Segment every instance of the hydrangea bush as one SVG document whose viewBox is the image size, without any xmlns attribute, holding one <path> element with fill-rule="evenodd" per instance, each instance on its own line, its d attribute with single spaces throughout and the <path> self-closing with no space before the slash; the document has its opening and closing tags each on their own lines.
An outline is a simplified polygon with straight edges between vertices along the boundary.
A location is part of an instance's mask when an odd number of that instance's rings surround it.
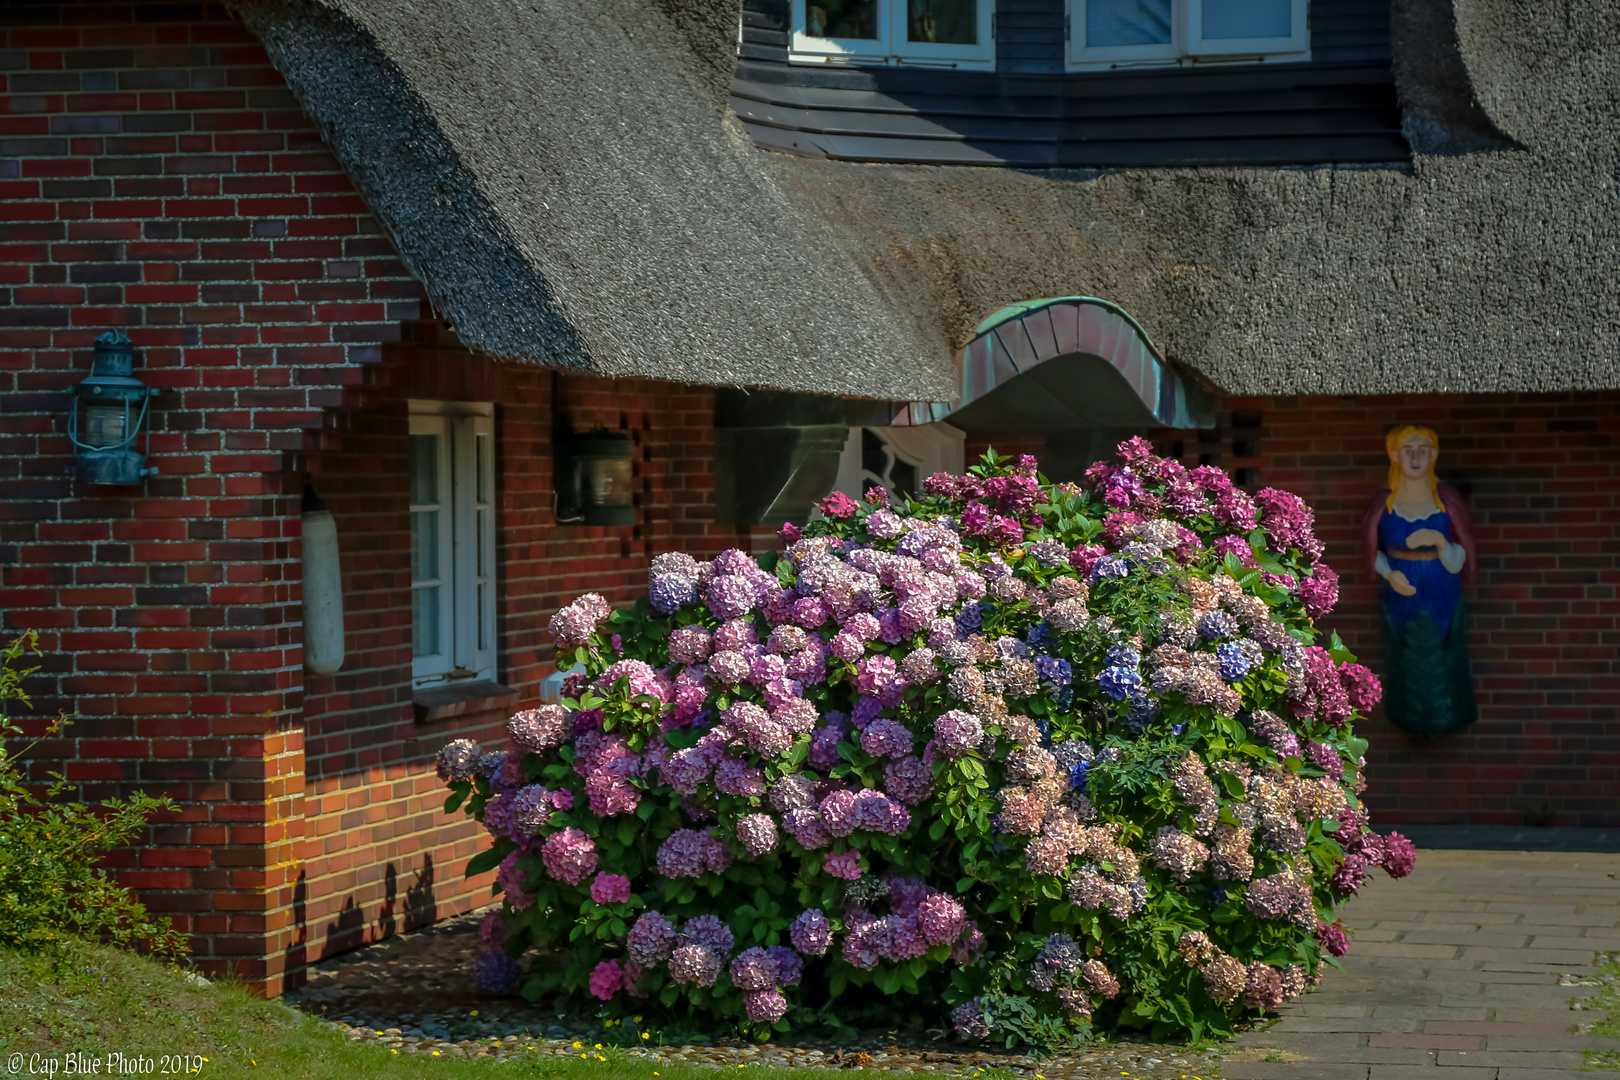
<svg viewBox="0 0 1620 1080">
<path fill-rule="evenodd" d="M 1045 483 L 1032 459 L 987 457 L 966 476 L 938 474 L 902 506 L 876 488 L 861 503 L 836 492 L 821 503 L 824 520 L 782 530 L 783 552 L 758 558 L 734 549 L 706 562 L 675 552 L 653 559 L 647 598 L 628 611 L 584 595 L 551 619 L 560 662 L 583 665 L 564 685 L 564 702 L 514 715 L 504 753 L 452 742 L 438 760 L 452 791 L 446 808 L 475 814 L 494 840 L 468 873 L 495 869 L 504 907 L 486 919 L 478 983 L 490 992 L 585 993 L 626 1008 L 679 1007 L 765 1035 L 797 1025 L 933 1018 L 969 1038 L 1061 1044 L 1100 1029 L 1147 1029 L 1156 1038 L 1230 1033 L 1235 1019 L 1298 996 L 1349 943 L 1334 912 L 1376 866 L 1403 877 L 1414 859 L 1408 841 L 1371 832 L 1359 800 L 1365 744 L 1350 728 L 1379 698 L 1378 680 L 1315 625 L 1334 605 L 1338 589 L 1302 500 L 1271 488 L 1249 497 L 1216 468 L 1185 469 L 1136 438 L 1120 445 L 1123 464 L 1094 464 L 1080 485 Z M 536 950 L 548 955 L 524 973 L 517 960 Z"/>
</svg>

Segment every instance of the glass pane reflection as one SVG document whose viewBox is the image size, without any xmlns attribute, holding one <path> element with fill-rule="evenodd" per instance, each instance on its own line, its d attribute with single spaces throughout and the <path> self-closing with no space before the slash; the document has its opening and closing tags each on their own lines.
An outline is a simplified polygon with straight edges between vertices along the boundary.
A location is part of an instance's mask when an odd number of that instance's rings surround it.
<svg viewBox="0 0 1620 1080">
<path fill-rule="evenodd" d="M 1202 0 L 1202 36 L 1206 39 L 1224 40 L 1278 37 L 1288 37 L 1291 33 L 1291 0 Z"/>
<path fill-rule="evenodd" d="M 948 44 L 977 44 L 977 0 L 908 0 L 908 39 L 913 42 Z"/>
<path fill-rule="evenodd" d="M 805 34 L 812 37 L 858 39 L 877 39 L 877 0 L 816 0 L 806 4 Z"/>
<path fill-rule="evenodd" d="M 412 589 L 413 651 L 413 656 L 432 656 L 441 653 L 440 630 L 439 586 L 429 586 Z"/>
<path fill-rule="evenodd" d="M 1086 0 L 1085 43 L 1087 47 L 1130 46 L 1165 44 L 1172 42 L 1172 0 Z M 1206 16 L 1211 5 L 1205 4 Z"/>
</svg>

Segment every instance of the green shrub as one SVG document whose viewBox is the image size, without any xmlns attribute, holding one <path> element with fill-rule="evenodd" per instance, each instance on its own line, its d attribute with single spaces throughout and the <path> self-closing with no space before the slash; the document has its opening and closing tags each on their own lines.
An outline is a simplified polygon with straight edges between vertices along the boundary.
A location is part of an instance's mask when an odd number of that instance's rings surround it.
<svg viewBox="0 0 1620 1080">
<path fill-rule="evenodd" d="M 9 753 L 4 740 L 22 733 L 7 715 L 0 714 L 0 945 L 33 950 L 56 946 L 74 938 L 105 940 L 124 946 L 139 945 L 157 954 L 179 958 L 189 951 L 184 937 L 172 929 L 167 918 L 154 918 L 134 896 L 97 865 L 107 851 L 136 839 L 154 811 L 175 809 L 173 803 L 138 792 L 126 799 L 107 800 L 95 807 L 62 798 L 71 785 L 57 772 L 42 794 L 24 784 L 17 761 L 39 741 Z M 28 651 L 38 656 L 37 636 L 32 630 L 0 649 L 0 710 L 13 701 L 30 704 L 21 681 L 39 668 L 18 669 L 16 662 Z M 60 716 L 47 727 L 47 737 L 59 734 L 70 721 Z"/>
</svg>

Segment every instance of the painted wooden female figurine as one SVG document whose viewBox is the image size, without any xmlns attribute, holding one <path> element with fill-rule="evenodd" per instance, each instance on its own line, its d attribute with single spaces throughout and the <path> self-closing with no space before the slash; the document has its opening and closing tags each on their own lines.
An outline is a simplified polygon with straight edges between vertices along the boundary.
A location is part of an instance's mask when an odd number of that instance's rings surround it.
<svg viewBox="0 0 1620 1080">
<path fill-rule="evenodd" d="M 1437 433 L 1428 428 L 1407 426 L 1393 429 L 1386 438 L 1390 466 L 1388 486 L 1371 501 L 1364 522 L 1364 553 L 1367 569 L 1383 577 L 1382 605 L 1388 645 L 1384 689 L 1385 710 L 1393 723 L 1414 734 L 1428 736 L 1459 730 L 1478 719 L 1467 649 L 1468 621 L 1461 595 L 1461 580 L 1473 581 L 1476 555 L 1471 520 L 1457 491 L 1438 482 L 1434 471 L 1439 449 Z"/>
</svg>

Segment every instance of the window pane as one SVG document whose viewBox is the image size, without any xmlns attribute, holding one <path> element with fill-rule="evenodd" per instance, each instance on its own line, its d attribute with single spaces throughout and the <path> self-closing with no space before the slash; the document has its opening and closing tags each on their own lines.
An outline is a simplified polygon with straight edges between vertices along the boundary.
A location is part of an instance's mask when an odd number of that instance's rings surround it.
<svg viewBox="0 0 1620 1080">
<path fill-rule="evenodd" d="M 486 613 L 488 606 L 489 585 L 481 582 L 477 587 L 477 649 L 482 650 L 489 648 L 488 635 L 486 624 Z"/>
<path fill-rule="evenodd" d="M 410 463 L 411 501 L 413 505 L 431 504 L 439 502 L 438 487 L 438 453 L 439 436 L 435 434 L 410 435 Z"/>
<path fill-rule="evenodd" d="M 438 585 L 412 589 L 413 647 L 413 656 L 432 656 L 442 652 L 440 641 L 440 611 L 439 604 L 440 590 Z"/>
<path fill-rule="evenodd" d="M 1291 33 L 1291 0 L 1202 0 L 1202 36 L 1206 39 L 1240 39 L 1278 37 L 1289 37 Z"/>
<path fill-rule="evenodd" d="M 877 39 L 877 0 L 819 0 L 806 4 L 806 35 L 812 37 L 861 39 Z"/>
<path fill-rule="evenodd" d="M 486 552 L 485 541 L 487 525 L 490 511 L 486 509 L 475 511 L 476 531 L 475 555 L 476 563 L 475 576 L 482 578 L 489 573 L 486 563 Z"/>
<path fill-rule="evenodd" d="M 437 579 L 441 577 L 439 565 L 439 532 L 440 510 L 416 511 L 411 513 L 411 559 L 413 581 Z"/>
<path fill-rule="evenodd" d="M 476 498 L 478 502 L 491 502 L 490 480 L 486 457 L 489 451 L 491 437 L 486 434 L 477 434 L 475 438 Z"/>
<path fill-rule="evenodd" d="M 1127 46 L 1166 44 L 1172 42 L 1172 0 L 1086 0 L 1085 46 L 1090 47 Z M 1211 5 L 1205 4 L 1206 19 Z"/>
<path fill-rule="evenodd" d="M 976 0 L 908 0 L 908 39 L 913 42 L 952 44 L 977 44 Z"/>
</svg>

